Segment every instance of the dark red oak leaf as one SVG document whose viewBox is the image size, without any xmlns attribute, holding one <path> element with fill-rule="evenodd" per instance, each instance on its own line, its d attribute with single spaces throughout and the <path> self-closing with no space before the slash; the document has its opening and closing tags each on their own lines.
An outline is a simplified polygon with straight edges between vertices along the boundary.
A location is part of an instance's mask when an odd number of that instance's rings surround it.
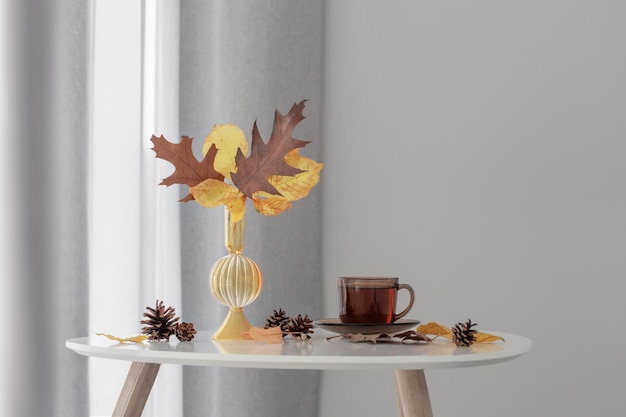
<svg viewBox="0 0 626 417">
<path fill-rule="evenodd" d="M 292 137 L 293 132 L 298 123 L 305 118 L 302 113 L 306 100 L 293 105 L 287 115 L 283 115 L 276 109 L 272 133 L 267 144 L 262 140 L 255 121 L 252 132 L 250 156 L 246 157 L 239 148 L 235 160 L 237 168 L 237 172 L 231 175 L 232 180 L 236 187 L 245 195 L 250 198 L 256 191 L 264 191 L 274 195 L 281 195 L 268 181 L 268 177 L 273 175 L 288 176 L 294 176 L 302 171 L 287 164 L 284 159 L 286 154 L 295 149 L 304 147 L 311 142 L 298 139 Z"/>
<path fill-rule="evenodd" d="M 212 179 L 223 180 L 224 176 L 215 170 L 213 165 L 217 150 L 214 145 L 210 148 L 204 158 L 199 162 L 195 157 L 192 150 L 192 138 L 183 135 L 179 144 L 169 142 L 162 134 L 159 138 L 154 135 L 150 139 L 154 145 L 153 149 L 157 157 L 165 160 L 171 163 L 175 167 L 175 171 L 169 176 L 163 179 L 160 185 L 164 185 L 169 186 L 175 184 L 183 184 L 192 187 L 210 178 Z M 194 200 L 193 195 L 189 194 L 180 201 L 184 202 Z"/>
</svg>

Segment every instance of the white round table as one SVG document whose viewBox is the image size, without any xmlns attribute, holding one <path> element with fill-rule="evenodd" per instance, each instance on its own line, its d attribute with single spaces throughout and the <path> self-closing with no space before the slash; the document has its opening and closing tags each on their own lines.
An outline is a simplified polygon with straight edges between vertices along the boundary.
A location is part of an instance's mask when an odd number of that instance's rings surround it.
<svg viewBox="0 0 626 417">
<path fill-rule="evenodd" d="M 511 360 L 530 350 L 532 343 L 529 339 L 518 335 L 488 331 L 504 338 L 505 342 L 477 344 L 467 348 L 459 348 L 446 339 L 437 338 L 431 343 L 407 344 L 384 342 L 373 343 L 365 342 L 355 343 L 345 338 L 327 339 L 335 334 L 316 328 L 312 343 L 299 342 L 287 336 L 284 344 L 266 344 L 255 341 L 218 341 L 210 339 L 213 332 L 201 330 L 191 342 L 180 342 L 173 336 L 169 342 L 118 343 L 101 336 L 82 337 L 66 340 L 66 347 L 82 355 L 112 359 L 133 361 L 130 370 L 112 416 L 135 417 L 140 416 L 161 364 L 176 364 L 196 366 L 211 366 L 276 369 L 358 370 L 394 370 L 401 417 L 433 417 L 424 373 L 424 369 L 453 368 L 485 365 Z"/>
</svg>

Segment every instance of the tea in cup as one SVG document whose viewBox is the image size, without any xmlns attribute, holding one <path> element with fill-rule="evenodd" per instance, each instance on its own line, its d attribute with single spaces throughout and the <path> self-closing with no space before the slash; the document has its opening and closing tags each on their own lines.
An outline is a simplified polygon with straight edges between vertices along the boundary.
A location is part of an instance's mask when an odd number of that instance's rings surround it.
<svg viewBox="0 0 626 417">
<path fill-rule="evenodd" d="M 375 323 L 390 324 L 406 315 L 412 307 L 414 300 L 414 292 L 411 286 L 407 284 L 400 284 L 398 278 L 384 277 L 338 277 L 337 282 L 337 290 L 339 318 L 342 323 Z M 408 290 L 410 297 L 408 306 L 399 313 L 396 313 L 396 306 L 397 294 L 400 289 Z"/>
</svg>

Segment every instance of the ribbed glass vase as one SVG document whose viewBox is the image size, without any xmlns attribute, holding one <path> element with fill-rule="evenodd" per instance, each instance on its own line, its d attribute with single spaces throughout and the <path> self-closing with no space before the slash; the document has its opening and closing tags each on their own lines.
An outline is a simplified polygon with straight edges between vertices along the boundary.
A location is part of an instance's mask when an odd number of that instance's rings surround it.
<svg viewBox="0 0 626 417">
<path fill-rule="evenodd" d="M 222 304 L 229 307 L 229 313 L 220 327 L 212 337 L 217 340 L 242 340 L 244 332 L 248 331 L 252 326 L 244 315 L 243 308 L 253 302 L 259 295 L 262 285 L 262 274 L 260 269 L 254 261 L 242 254 L 244 248 L 245 228 L 245 216 L 237 222 L 233 222 L 230 211 L 225 208 L 225 245 L 229 252 L 228 255 L 218 260 L 212 267 L 209 279 L 209 283 L 212 295 Z"/>
</svg>

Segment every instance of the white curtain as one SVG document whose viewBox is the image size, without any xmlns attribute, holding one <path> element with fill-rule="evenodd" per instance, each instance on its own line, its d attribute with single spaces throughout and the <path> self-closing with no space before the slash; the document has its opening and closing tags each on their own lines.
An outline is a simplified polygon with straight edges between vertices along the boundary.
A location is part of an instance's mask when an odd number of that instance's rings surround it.
<svg viewBox="0 0 626 417">
<path fill-rule="evenodd" d="M 265 140 L 270 134 L 275 108 L 284 113 L 296 102 L 308 98 L 304 121 L 297 128 L 296 137 L 313 141 L 303 153 L 319 161 L 320 139 L 323 1 L 127 1 L 122 12 L 106 8 L 116 1 L 61 0 L 49 1 L 24 0 L 11 5 L 7 40 L 12 44 L 9 77 L 10 126 L 3 128 L 11 156 L 1 162 L 11 179 L 10 204 L 3 204 L 3 225 L 12 230 L 0 243 L 10 251 L 1 271 L 14 278 L 6 287 L 7 302 L 2 311 L 9 315 L 10 338 L 2 369 L 9 395 L 1 398 L 9 416 L 82 416 L 110 413 L 129 364 L 87 359 L 64 348 L 65 339 L 98 331 L 137 333 L 142 312 L 158 298 L 176 307 L 179 315 L 200 329 L 216 329 L 227 310 L 213 299 L 208 288 L 208 273 L 213 262 L 226 253 L 223 244 L 223 211 L 177 201 L 186 190 L 157 186 L 172 168 L 154 157 L 149 137 L 162 134 L 174 142 L 182 135 L 194 136 L 196 153 L 214 123 L 234 123 L 249 136 L 255 119 Z M 163 365 L 144 416 L 172 416 L 317 415 L 318 372 L 199 368 Z M 264 217 L 247 208 L 245 252 L 261 266 L 265 282 L 261 295 L 245 312 L 253 324 L 261 325 L 273 309 L 282 308 L 292 315 L 321 313 L 320 195 L 318 189 L 281 216 Z M 102 19 L 120 29 L 102 36 Z M 106 43 L 117 53 L 111 60 L 100 55 Z"/>
<path fill-rule="evenodd" d="M 256 119 L 263 138 L 267 140 L 271 131 L 275 108 L 285 114 L 294 102 L 309 98 L 304 114 L 307 118 L 296 128 L 296 137 L 314 141 L 302 152 L 319 161 L 321 139 L 321 101 L 323 1 L 210 1 L 191 0 L 181 2 L 180 97 L 180 133 L 195 137 L 197 151 L 213 123 L 232 123 L 242 127 L 249 141 L 252 124 Z M 306 199 L 295 202 L 293 208 L 276 217 L 261 217 L 249 206 L 246 212 L 246 254 L 258 263 L 264 274 L 264 287 L 259 298 L 246 311 L 253 324 L 262 325 L 265 317 L 280 306 L 292 315 L 305 314 L 315 318 L 321 311 L 321 211 L 319 186 Z M 281 371 L 234 369 L 189 368 L 184 368 L 184 415 L 245 416 L 317 416 L 318 373 L 314 371 Z M 225 253 L 223 242 L 223 213 L 219 210 L 201 208 L 193 202 L 181 206 L 182 290 L 185 316 L 202 328 L 217 328 L 226 310 L 208 296 L 206 283 L 210 264 Z"/>
<path fill-rule="evenodd" d="M 88 332 L 87 186 L 88 182 L 87 160 L 89 129 L 89 82 L 90 7 L 87 2 L 79 0 L 42 1 L 26 0 L 4 3 L 2 20 L 3 66 L 2 95 L 5 102 L 2 131 L 2 165 L 8 176 L 3 176 L 3 194 L 3 226 L 2 270 L 3 276 L 2 304 L 5 308 L 2 361 L 2 416 L 88 416 L 87 361 L 64 348 L 64 339 Z"/>
</svg>

